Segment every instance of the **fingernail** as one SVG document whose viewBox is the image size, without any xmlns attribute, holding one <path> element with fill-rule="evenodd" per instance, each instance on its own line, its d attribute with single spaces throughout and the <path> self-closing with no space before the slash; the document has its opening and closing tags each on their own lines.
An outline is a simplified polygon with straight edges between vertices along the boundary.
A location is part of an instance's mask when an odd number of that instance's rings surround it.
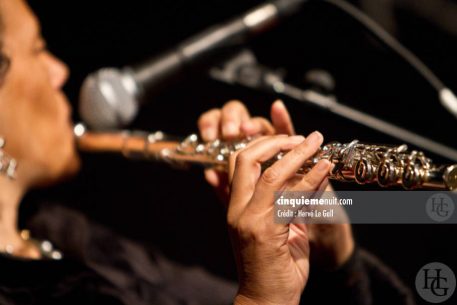
<svg viewBox="0 0 457 305">
<path fill-rule="evenodd" d="M 300 135 L 296 135 L 298 136 L 292 136 L 288 138 L 294 143 L 298 143 L 296 144 L 302 143 L 305 139 L 306 138 Z"/>
<path fill-rule="evenodd" d="M 231 122 L 229 122 L 223 126 L 223 130 L 226 135 L 236 135 L 238 132 L 237 128 L 235 124 Z"/>
<path fill-rule="evenodd" d="M 205 177 L 209 183 L 213 186 L 216 186 L 218 183 L 218 178 L 217 173 L 213 170 L 209 170 L 205 171 Z"/>
<path fill-rule="evenodd" d="M 306 139 L 307 143 L 310 144 L 316 144 L 322 141 L 323 137 L 321 133 L 317 131 L 315 131 L 309 135 Z"/>
<path fill-rule="evenodd" d="M 282 100 L 277 100 L 276 99 L 275 104 L 277 104 L 277 106 L 284 108 L 285 108 L 285 106 Z"/>
<path fill-rule="evenodd" d="M 318 162 L 316 166 L 315 165 L 317 171 L 321 172 L 325 172 L 329 170 L 329 165 L 331 164 L 327 161 L 321 161 L 319 162 Z"/>
</svg>

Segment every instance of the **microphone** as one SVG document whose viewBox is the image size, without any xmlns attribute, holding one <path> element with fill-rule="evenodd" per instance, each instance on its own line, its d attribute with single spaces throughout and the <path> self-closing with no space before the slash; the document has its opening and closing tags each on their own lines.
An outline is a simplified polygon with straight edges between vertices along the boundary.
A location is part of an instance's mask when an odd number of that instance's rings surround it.
<svg viewBox="0 0 457 305">
<path fill-rule="evenodd" d="M 80 103 L 79 110 L 83 120 L 92 128 L 99 130 L 115 129 L 129 124 L 135 117 L 141 104 L 147 102 L 146 98 L 154 95 L 179 76 L 191 68 L 228 47 L 241 44 L 250 38 L 267 30 L 275 25 L 282 19 L 298 11 L 307 0 L 275 0 L 261 5 L 227 22 L 212 27 L 202 33 L 190 38 L 171 50 L 136 67 L 126 67 L 122 69 L 110 68 L 104 68 L 88 76 L 83 83 L 80 94 Z"/>
</svg>

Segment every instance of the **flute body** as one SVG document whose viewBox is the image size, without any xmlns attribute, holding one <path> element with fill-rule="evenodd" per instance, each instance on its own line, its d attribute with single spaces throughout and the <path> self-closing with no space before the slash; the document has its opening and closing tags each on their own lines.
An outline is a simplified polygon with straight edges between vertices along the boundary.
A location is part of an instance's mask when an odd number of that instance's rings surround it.
<svg viewBox="0 0 457 305">
<path fill-rule="evenodd" d="M 329 179 L 350 182 L 355 182 L 359 184 L 376 183 L 383 187 L 401 186 L 408 190 L 419 189 L 457 190 L 457 165 L 436 165 L 420 151 L 408 151 L 406 145 L 383 145 L 365 144 L 355 140 L 344 144 L 336 142 L 332 142 L 322 146 L 314 156 L 305 162 L 297 174 L 306 174 L 320 159 L 327 159 L 334 165 L 328 176 Z M 183 166 L 191 164 L 196 164 L 223 171 L 227 170 L 228 160 L 231 154 L 246 147 L 251 139 L 245 139 L 240 141 L 226 142 L 218 140 L 206 143 L 200 142 L 197 135 L 193 134 L 181 141 L 177 138 L 167 136 L 161 132 L 148 133 L 140 132 L 96 133 L 87 132 L 82 125 L 76 125 L 75 132 L 79 148 L 84 151 L 121 153 L 125 156 L 131 158 L 141 158 L 167 162 L 176 166 Z M 263 168 L 267 168 L 284 156 L 288 152 L 282 152 L 263 164 Z"/>
</svg>

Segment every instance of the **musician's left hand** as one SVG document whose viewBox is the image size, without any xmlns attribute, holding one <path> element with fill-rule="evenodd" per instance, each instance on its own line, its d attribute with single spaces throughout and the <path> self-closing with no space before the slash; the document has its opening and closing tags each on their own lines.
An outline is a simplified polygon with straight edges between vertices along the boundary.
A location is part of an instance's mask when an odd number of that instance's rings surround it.
<svg viewBox="0 0 457 305">
<path fill-rule="evenodd" d="M 293 124 L 289 114 L 283 102 L 277 99 L 271 106 L 271 122 L 262 117 L 252 117 L 244 104 L 239 101 L 231 101 L 227 103 L 220 109 L 213 109 L 206 112 L 199 117 L 198 125 L 201 136 L 204 141 L 212 141 L 217 139 L 228 140 L 234 140 L 256 135 L 267 135 L 282 134 L 291 135 L 295 134 Z M 227 175 L 210 169 L 205 171 L 206 180 L 217 189 L 220 194 L 225 194 L 227 190 Z"/>
</svg>

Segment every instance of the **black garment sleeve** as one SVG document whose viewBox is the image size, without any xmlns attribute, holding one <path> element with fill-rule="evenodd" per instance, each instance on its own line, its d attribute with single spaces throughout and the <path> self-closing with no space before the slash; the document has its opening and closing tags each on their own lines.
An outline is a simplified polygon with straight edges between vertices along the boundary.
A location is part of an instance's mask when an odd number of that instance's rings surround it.
<svg viewBox="0 0 457 305">
<path fill-rule="evenodd" d="M 330 272 L 317 269 L 311 269 L 309 282 L 302 296 L 301 304 L 335 304 L 366 305 L 388 304 L 391 305 L 414 305 L 415 303 L 413 296 L 410 290 L 398 277 L 394 272 L 376 257 L 363 249 L 356 247 L 350 259 L 341 267 L 338 270 Z"/>
</svg>

